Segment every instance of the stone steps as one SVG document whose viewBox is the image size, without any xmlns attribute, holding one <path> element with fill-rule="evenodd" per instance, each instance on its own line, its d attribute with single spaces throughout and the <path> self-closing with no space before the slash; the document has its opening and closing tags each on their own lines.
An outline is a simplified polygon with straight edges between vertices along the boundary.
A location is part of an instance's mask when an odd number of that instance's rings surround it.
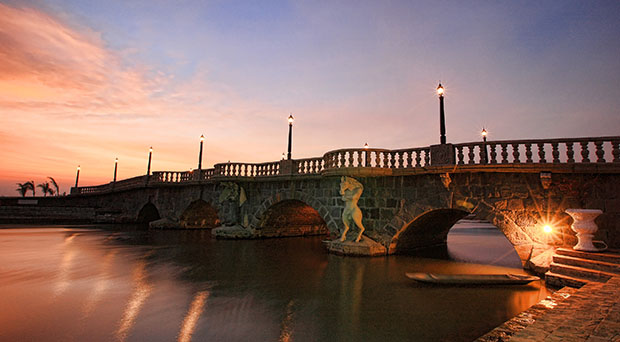
<svg viewBox="0 0 620 342">
<path fill-rule="evenodd" d="M 567 286 L 574 287 L 580 287 L 590 282 L 605 282 L 614 276 L 620 275 L 620 254 L 616 251 L 609 251 L 601 253 L 586 252 L 563 248 L 559 248 L 555 254 L 549 270 L 545 275 L 545 279 L 548 285 L 559 287 Z"/>
</svg>

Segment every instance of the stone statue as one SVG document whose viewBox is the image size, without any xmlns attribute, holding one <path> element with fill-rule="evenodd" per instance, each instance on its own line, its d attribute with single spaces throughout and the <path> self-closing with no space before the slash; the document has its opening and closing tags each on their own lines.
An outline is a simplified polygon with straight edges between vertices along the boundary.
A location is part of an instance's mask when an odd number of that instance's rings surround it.
<svg viewBox="0 0 620 342">
<path fill-rule="evenodd" d="M 340 239 L 340 241 L 346 241 L 346 235 L 352 223 L 355 223 L 360 230 L 355 242 L 359 242 L 365 229 L 362 224 L 362 212 L 357 204 L 363 192 L 363 185 L 356 180 L 350 177 L 342 176 L 340 184 L 340 192 L 342 200 L 345 202 L 345 207 L 342 214 L 342 219 L 344 226 L 344 230 Z"/>
<path fill-rule="evenodd" d="M 247 197 L 244 188 L 233 182 L 222 182 L 220 184 L 221 192 L 218 201 L 224 208 L 223 212 L 221 213 L 224 218 L 224 225 L 232 225 L 239 224 L 239 218 L 241 214 L 241 209 L 240 209 L 247 200 Z M 242 225 L 247 226 L 249 221 L 245 214 Z"/>
</svg>

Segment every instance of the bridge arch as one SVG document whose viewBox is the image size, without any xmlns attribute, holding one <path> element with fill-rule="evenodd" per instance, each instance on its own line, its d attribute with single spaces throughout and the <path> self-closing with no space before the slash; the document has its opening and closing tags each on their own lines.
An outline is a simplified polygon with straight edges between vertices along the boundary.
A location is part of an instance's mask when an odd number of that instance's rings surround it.
<svg viewBox="0 0 620 342">
<path fill-rule="evenodd" d="M 291 223 L 289 218 L 295 214 L 294 210 L 302 210 L 304 214 L 310 216 L 310 219 L 297 221 L 300 226 L 308 225 L 325 226 L 323 227 L 315 227 L 313 231 L 338 236 L 339 232 L 339 228 L 332 217 L 328 208 L 319 201 L 300 191 L 293 192 L 280 192 L 264 200 L 254 214 L 251 223 L 251 225 L 260 231 L 264 227 L 268 227 L 268 224 L 275 223 L 279 225 L 285 224 L 284 219 Z M 267 231 L 259 233 L 264 236 L 269 233 Z M 313 230 L 309 228 L 301 228 L 301 232 L 304 230 Z M 294 234 L 297 235 L 309 235 L 307 234 Z"/>
<path fill-rule="evenodd" d="M 390 248 L 391 252 L 399 254 L 407 254 L 422 248 L 446 244 L 447 242 L 447 236 L 450 229 L 456 222 L 470 214 L 469 212 L 461 209 L 442 208 L 438 209 L 432 209 L 424 212 L 406 224 L 394 235 Z"/>
<path fill-rule="evenodd" d="M 217 210 L 210 204 L 202 199 L 198 199 L 190 203 L 180 216 L 179 221 L 180 225 L 185 228 L 214 228 L 220 225 L 220 221 Z"/>
<path fill-rule="evenodd" d="M 143 205 L 141 209 L 139 211 L 137 217 L 136 222 L 141 223 L 148 223 L 157 220 L 161 218 L 160 215 L 159 211 L 155 205 L 151 202 L 147 202 L 147 203 Z"/>
</svg>

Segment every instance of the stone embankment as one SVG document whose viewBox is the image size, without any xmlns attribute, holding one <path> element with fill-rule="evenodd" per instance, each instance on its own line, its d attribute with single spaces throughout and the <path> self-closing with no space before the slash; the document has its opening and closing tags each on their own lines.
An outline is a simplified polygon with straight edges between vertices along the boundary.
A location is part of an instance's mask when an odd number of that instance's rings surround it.
<svg viewBox="0 0 620 342">
<path fill-rule="evenodd" d="M 582 341 L 587 342 L 620 341 L 620 252 L 593 253 L 581 252 L 568 249 L 559 249 L 553 257 L 551 269 L 546 276 L 547 284 L 566 286 L 527 310 L 476 340 L 480 342 L 501 341 L 521 342 L 526 341 Z"/>
</svg>

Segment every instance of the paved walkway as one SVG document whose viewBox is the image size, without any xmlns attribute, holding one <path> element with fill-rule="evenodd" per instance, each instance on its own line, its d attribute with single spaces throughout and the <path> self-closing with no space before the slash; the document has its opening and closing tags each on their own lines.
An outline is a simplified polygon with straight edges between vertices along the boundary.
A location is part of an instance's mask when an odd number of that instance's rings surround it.
<svg viewBox="0 0 620 342">
<path fill-rule="evenodd" d="M 486 342 L 495 341 L 508 341 L 512 342 L 535 341 L 554 342 L 558 341 L 585 342 L 620 342 L 620 277 L 614 277 L 605 283 L 590 282 L 579 289 L 565 288 L 555 293 L 549 298 L 541 302 L 490 332 L 477 340 Z"/>
</svg>

